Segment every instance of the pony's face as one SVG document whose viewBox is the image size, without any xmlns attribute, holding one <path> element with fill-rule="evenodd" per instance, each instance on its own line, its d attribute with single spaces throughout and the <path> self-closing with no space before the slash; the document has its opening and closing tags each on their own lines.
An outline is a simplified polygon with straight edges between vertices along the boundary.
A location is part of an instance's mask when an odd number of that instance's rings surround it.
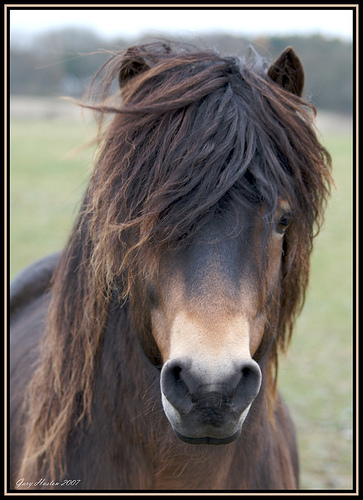
<svg viewBox="0 0 363 500">
<path fill-rule="evenodd" d="M 201 230 L 192 242 L 162 258 L 158 278 L 155 282 L 148 285 L 148 295 L 151 312 L 153 336 L 161 353 L 163 365 L 161 372 L 161 395 L 165 413 L 178 437 L 187 443 L 202 444 L 225 444 L 231 442 L 240 434 L 242 426 L 252 404 L 260 389 L 262 376 L 260 367 L 254 358 L 264 336 L 267 323 L 272 323 L 271 311 L 278 300 L 283 234 L 289 222 L 289 207 L 281 203 L 267 229 L 260 209 L 248 208 L 236 218 L 231 210 L 220 213 Z M 267 246 L 263 252 L 261 243 L 265 229 Z"/>
<path fill-rule="evenodd" d="M 113 247 L 118 251 L 121 240 L 128 252 L 111 256 L 108 268 L 126 276 L 125 289 L 134 302 L 133 319 L 149 360 L 158 364 L 161 356 L 161 393 L 164 410 L 176 434 L 188 443 L 224 444 L 233 441 L 239 434 L 249 410 L 261 387 L 263 362 L 276 362 L 277 347 L 283 347 L 306 287 L 314 221 L 319 217 L 330 177 L 324 162 L 330 158 L 317 141 L 311 127 L 311 119 L 301 100 L 304 78 L 302 65 L 292 49 L 287 48 L 266 72 L 261 66 L 257 71 L 235 58 L 181 53 L 175 58 L 168 46 L 160 47 L 145 59 L 143 49 L 134 48 L 127 53 L 120 71 L 119 79 L 125 106 L 113 125 L 109 140 L 110 146 L 102 160 L 106 166 L 97 201 L 94 226 L 99 229 L 103 203 L 102 193 L 111 187 L 117 195 L 103 225 L 106 229 L 112 217 L 116 220 Z M 289 223 L 289 208 L 283 200 L 288 200 L 297 222 L 290 230 L 283 245 L 284 231 Z M 113 185 L 108 178 L 111 167 L 117 164 L 121 167 Z M 121 139 L 114 138 L 122 132 Z"/>
</svg>

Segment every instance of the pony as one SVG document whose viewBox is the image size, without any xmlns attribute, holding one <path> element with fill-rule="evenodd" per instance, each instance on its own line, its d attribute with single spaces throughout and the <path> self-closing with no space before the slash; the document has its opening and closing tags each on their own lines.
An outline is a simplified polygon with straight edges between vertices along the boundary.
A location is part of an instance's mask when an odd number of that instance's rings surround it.
<svg viewBox="0 0 363 500">
<path fill-rule="evenodd" d="M 63 251 L 38 261 L 15 278 L 11 293 L 11 432 L 10 439 L 12 488 L 105 491 L 298 490 L 298 455 L 294 426 L 277 387 L 278 356 L 288 347 L 296 318 L 304 303 L 314 236 L 319 232 L 331 187 L 331 158 L 318 139 L 313 123 L 316 109 L 302 98 L 305 70 L 290 46 L 270 65 L 259 57 L 222 56 L 218 52 L 167 41 L 153 41 L 113 54 L 96 75 L 87 98 L 82 104 L 100 115 L 99 146 L 92 175 L 71 234 Z"/>
</svg>

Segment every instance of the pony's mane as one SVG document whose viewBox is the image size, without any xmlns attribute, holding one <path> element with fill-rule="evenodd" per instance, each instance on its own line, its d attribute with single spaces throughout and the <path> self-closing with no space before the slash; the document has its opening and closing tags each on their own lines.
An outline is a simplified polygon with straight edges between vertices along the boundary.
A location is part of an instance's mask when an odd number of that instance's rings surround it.
<svg viewBox="0 0 363 500">
<path fill-rule="evenodd" d="M 192 239 L 203 224 L 207 223 L 224 200 L 230 198 L 241 205 L 254 203 L 265 207 L 266 218 L 271 218 L 280 198 L 289 202 L 295 219 L 286 233 L 282 268 L 281 307 L 275 346 L 285 347 L 290 336 L 295 318 L 303 303 L 309 272 L 309 260 L 313 237 L 320 227 L 331 180 L 329 154 L 319 143 L 312 125 L 314 107 L 281 88 L 268 77 L 266 64 L 243 61 L 236 57 L 222 57 L 212 51 L 201 51 L 187 46 L 158 42 L 143 45 L 115 54 L 96 76 L 90 102 L 82 105 L 98 111 L 105 127 L 100 136 L 100 147 L 95 169 L 78 218 L 55 275 L 48 325 L 41 363 L 32 383 L 30 401 L 37 401 L 31 409 L 30 438 L 26 446 L 25 457 L 43 458 L 54 472 L 68 433 L 75 423 L 90 414 L 95 373 L 109 307 L 115 286 L 123 300 L 132 297 L 137 276 L 157 267 L 157 257 L 166 249 L 177 247 Z M 121 89 L 113 97 L 109 96 L 113 83 L 118 76 Z M 106 116 L 114 116 L 107 124 Z M 101 99 L 95 104 L 95 95 Z"/>
</svg>

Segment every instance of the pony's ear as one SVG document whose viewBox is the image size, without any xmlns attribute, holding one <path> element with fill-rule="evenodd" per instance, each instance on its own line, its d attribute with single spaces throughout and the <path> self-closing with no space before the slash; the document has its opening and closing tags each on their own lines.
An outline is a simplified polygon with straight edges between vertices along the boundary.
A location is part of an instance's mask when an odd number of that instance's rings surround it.
<svg viewBox="0 0 363 500">
<path fill-rule="evenodd" d="M 302 64 L 300 60 L 292 48 L 288 47 L 284 51 L 268 69 L 268 76 L 276 83 L 286 90 L 300 97 L 302 95 L 304 84 L 304 72 Z"/>
<path fill-rule="evenodd" d="M 119 85 L 121 89 L 135 76 L 144 72 L 150 69 L 152 65 L 142 55 L 140 51 L 137 47 L 130 47 L 127 51 L 123 59 L 121 67 L 119 73 Z"/>
</svg>

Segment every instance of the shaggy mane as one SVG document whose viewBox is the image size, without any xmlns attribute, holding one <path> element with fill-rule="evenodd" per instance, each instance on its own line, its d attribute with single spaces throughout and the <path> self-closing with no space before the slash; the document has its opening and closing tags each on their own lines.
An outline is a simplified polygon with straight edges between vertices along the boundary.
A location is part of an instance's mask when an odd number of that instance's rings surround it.
<svg viewBox="0 0 363 500">
<path fill-rule="evenodd" d="M 167 249 L 176 248 L 191 240 L 227 198 L 232 199 L 243 209 L 244 204 L 262 205 L 268 223 L 281 198 L 288 201 L 293 213 L 293 222 L 286 233 L 282 269 L 281 307 L 274 351 L 287 345 L 296 316 L 302 305 L 309 275 L 309 260 L 313 239 L 323 220 L 323 211 L 331 183 L 329 154 L 319 143 L 312 125 L 314 107 L 281 88 L 268 77 L 266 64 L 243 61 L 236 57 L 222 57 L 215 52 L 159 42 L 134 47 L 123 53 L 116 53 L 97 75 L 89 95 L 91 101 L 82 105 L 98 112 L 103 125 L 98 158 L 81 210 L 54 277 L 52 299 L 40 364 L 32 382 L 29 396 L 30 420 L 22 474 L 36 460 L 52 471 L 62 468 L 62 455 L 69 431 L 86 417 L 90 419 L 93 388 L 104 328 L 115 287 L 126 308 L 133 296 L 136 281 L 157 270 L 158 256 Z M 110 96 L 115 79 L 119 79 L 121 90 Z"/>
</svg>

